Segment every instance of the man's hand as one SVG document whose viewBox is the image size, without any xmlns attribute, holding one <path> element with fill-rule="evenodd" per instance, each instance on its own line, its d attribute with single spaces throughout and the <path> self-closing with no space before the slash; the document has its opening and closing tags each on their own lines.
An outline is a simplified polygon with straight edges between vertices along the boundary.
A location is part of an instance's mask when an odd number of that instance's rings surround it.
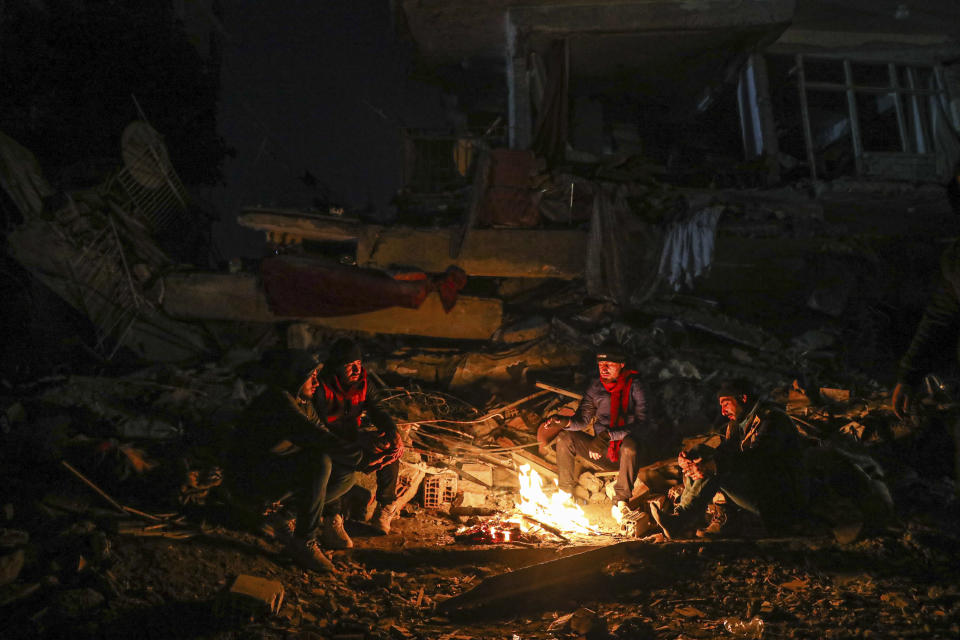
<svg viewBox="0 0 960 640">
<path fill-rule="evenodd" d="M 703 460 L 701 457 L 691 459 L 685 451 L 681 451 L 678 457 L 678 464 L 683 474 L 693 479 L 701 479 L 704 477 Z"/>
<path fill-rule="evenodd" d="M 550 417 L 543 421 L 541 426 L 548 427 L 558 427 L 561 429 L 565 429 L 569 425 L 570 419 L 566 417 L 554 415 Z"/>
<path fill-rule="evenodd" d="M 368 461 L 362 471 L 368 472 L 378 470 L 394 462 L 400 458 L 403 452 L 403 442 L 399 432 L 392 435 L 380 435 L 373 443 L 372 448 L 365 452 L 365 457 Z"/>
<path fill-rule="evenodd" d="M 590 450 L 588 455 L 591 460 L 599 460 L 601 457 L 601 453 L 598 452 L 593 450 Z"/>
<path fill-rule="evenodd" d="M 897 417 L 902 420 L 906 418 L 911 408 L 913 397 L 913 390 L 911 386 L 902 382 L 898 382 L 895 387 L 892 394 L 892 410 Z"/>
</svg>

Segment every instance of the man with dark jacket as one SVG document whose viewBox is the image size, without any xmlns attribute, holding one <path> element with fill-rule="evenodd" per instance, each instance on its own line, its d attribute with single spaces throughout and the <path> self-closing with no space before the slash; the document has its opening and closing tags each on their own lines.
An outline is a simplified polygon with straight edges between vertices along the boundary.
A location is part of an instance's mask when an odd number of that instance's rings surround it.
<svg viewBox="0 0 960 640">
<path fill-rule="evenodd" d="M 960 354 L 960 275 L 960 241 L 955 241 L 942 255 L 940 260 L 941 274 L 940 281 L 924 312 L 909 348 L 900 361 L 897 383 L 892 394 L 892 410 L 902 420 L 910 410 L 916 389 L 924 376 L 943 364 L 943 359 Z M 955 478 L 960 486 L 960 422 L 954 422 L 953 428 Z"/>
<path fill-rule="evenodd" d="M 650 502 L 651 514 L 668 539 L 677 535 L 701 518 L 719 491 L 739 507 L 760 516 L 766 526 L 773 528 L 783 524 L 803 502 L 798 481 L 802 441 L 790 417 L 776 406 L 759 400 L 746 382 L 738 379 L 721 383 L 717 396 L 722 415 L 729 419 L 721 442 L 716 448 L 703 444 L 678 455 L 678 463 L 684 476 L 683 492 L 674 513 L 663 513 L 656 502 Z M 719 533 L 717 529 L 708 529 L 706 534 Z"/>
<path fill-rule="evenodd" d="M 374 524 L 383 519 L 389 531 L 390 506 L 395 500 L 402 441 L 392 418 L 380 405 L 376 396 L 369 387 L 359 345 L 347 339 L 339 339 L 331 345 L 329 356 L 322 367 L 313 370 L 299 389 L 294 401 L 299 411 L 306 419 L 292 439 L 301 449 L 297 454 L 298 477 L 303 480 L 295 530 L 287 548 L 295 559 L 307 568 L 318 571 L 331 571 L 332 565 L 320 550 L 316 540 L 325 504 L 328 514 L 323 521 L 322 539 L 328 548 L 345 548 L 353 545 L 346 533 L 336 500 L 354 485 L 354 472 L 377 471 L 379 508 Z"/>
<path fill-rule="evenodd" d="M 576 456 L 586 458 L 606 470 L 618 470 L 615 487 L 617 504 L 615 510 L 622 515 L 626 513 L 640 464 L 641 443 L 652 434 L 653 428 L 650 420 L 646 394 L 637 372 L 626 368 L 626 355 L 617 346 L 600 349 L 596 355 L 599 378 L 593 381 L 584 393 L 575 415 L 570 418 L 555 416 L 544 422 L 544 429 L 560 429 L 556 442 L 560 489 L 573 495 L 578 479 L 574 476 Z M 587 430 L 592 427 L 594 435 L 588 435 Z"/>
</svg>

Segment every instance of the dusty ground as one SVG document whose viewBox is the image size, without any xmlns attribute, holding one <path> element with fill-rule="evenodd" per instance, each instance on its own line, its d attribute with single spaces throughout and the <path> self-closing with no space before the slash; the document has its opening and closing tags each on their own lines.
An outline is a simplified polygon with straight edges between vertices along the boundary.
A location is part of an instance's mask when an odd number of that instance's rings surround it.
<svg viewBox="0 0 960 640">
<path fill-rule="evenodd" d="M 437 604 L 473 588 L 485 578 L 596 548 L 548 543 L 537 546 L 469 546 L 453 544 L 452 535 L 459 525 L 443 514 L 421 510 L 397 520 L 392 535 L 375 538 L 363 523 L 349 523 L 357 547 L 333 554 L 339 573 L 322 577 L 304 572 L 285 557 L 269 535 L 194 522 L 188 528 L 201 533 L 185 540 L 113 534 L 118 517 L 100 508 L 100 498 L 85 496 L 61 477 L 61 497 L 43 500 L 69 508 L 35 510 L 21 500 L 29 487 L 14 482 L 11 487 L 14 522 L 31 531 L 27 568 L 16 585 L 39 583 L 35 592 L 2 606 L 4 638 L 337 638 L 341 640 L 383 638 L 586 638 L 662 639 L 735 637 L 723 629 L 724 620 L 761 617 L 767 638 L 957 638 L 960 633 L 960 554 L 956 507 L 908 512 L 900 523 L 843 545 L 822 534 L 775 540 L 689 540 L 663 544 L 645 543 L 616 562 L 604 562 L 593 574 L 570 583 L 562 570 L 530 592 L 506 593 L 452 618 L 439 612 Z M 278 580 L 287 593 L 280 616 L 254 620 L 214 615 L 216 596 L 240 573 Z M 579 611 L 570 622 L 558 624 L 559 617 Z M 607 535 L 596 540 L 610 545 L 617 540 Z M 9 584 L 1 594 L 10 599 Z M 593 505 L 594 514 L 607 506 Z"/>
</svg>

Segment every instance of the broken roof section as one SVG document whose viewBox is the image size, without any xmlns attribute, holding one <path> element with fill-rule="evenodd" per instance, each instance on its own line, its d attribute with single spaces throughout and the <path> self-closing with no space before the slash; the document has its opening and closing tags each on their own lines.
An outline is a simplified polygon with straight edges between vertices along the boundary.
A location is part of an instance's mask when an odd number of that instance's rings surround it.
<svg viewBox="0 0 960 640">
<path fill-rule="evenodd" d="M 587 2 L 494 0 L 486 2 L 403 2 L 404 20 L 424 63 L 440 68 L 460 68 L 450 92 L 469 94 L 462 87 L 485 73 L 506 78 L 500 100 L 507 105 L 509 146 L 515 149 L 532 148 L 552 162 L 596 162 L 598 158 L 641 152 L 674 180 L 689 186 L 704 186 L 716 172 L 740 174 L 732 165 L 754 163 L 755 187 L 808 177 L 823 181 L 845 176 L 914 181 L 944 181 L 951 178 L 960 157 L 960 72 L 950 66 L 960 55 L 957 9 L 937 3 L 778 1 L 728 2 Z"/>
</svg>

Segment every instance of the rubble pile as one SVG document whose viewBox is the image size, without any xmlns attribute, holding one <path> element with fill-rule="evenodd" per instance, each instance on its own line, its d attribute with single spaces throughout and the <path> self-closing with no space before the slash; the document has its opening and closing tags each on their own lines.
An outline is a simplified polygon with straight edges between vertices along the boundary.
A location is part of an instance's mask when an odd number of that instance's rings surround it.
<svg viewBox="0 0 960 640">
<path fill-rule="evenodd" d="M 191 620 L 199 637 L 214 637 L 238 628 L 267 637 L 290 632 L 335 638 L 546 637 L 716 637 L 726 625 L 756 619 L 783 637 L 863 637 L 876 619 L 907 637 L 909 629 L 928 628 L 928 637 L 950 637 L 960 600 L 950 578 L 958 563 L 950 517 L 957 510 L 939 409 L 948 385 L 931 382 L 926 419 L 903 424 L 890 414 L 888 393 L 865 376 L 850 376 L 851 387 L 806 385 L 788 376 L 811 351 L 798 346 L 783 348 L 760 328 L 720 318 L 705 332 L 681 314 L 666 315 L 684 300 L 649 308 L 656 318 L 625 318 L 603 304 L 564 315 L 560 306 L 547 332 L 511 350 L 422 347 L 397 339 L 378 338 L 369 365 L 409 446 L 403 462 L 406 501 L 397 539 L 371 539 L 359 549 L 334 554 L 340 573 L 322 577 L 306 575 L 282 555 L 277 538 L 263 526 L 264 503 L 233 495 L 229 450 L 246 408 L 270 386 L 281 383 L 288 356 L 236 349 L 219 361 L 191 367 L 156 365 L 121 375 L 53 377 L 6 387 L 3 395 L 4 515 L 1 605 L 24 637 L 53 636 L 69 627 L 74 636 L 123 636 L 138 615 L 174 635 L 172 612 Z M 806 436 L 841 445 L 858 460 L 864 486 L 834 480 L 808 528 L 793 539 L 754 547 L 717 542 L 669 543 L 655 562 L 642 552 L 590 565 L 588 593 L 577 582 L 557 584 L 552 607 L 535 604 L 514 613 L 505 607 L 510 633 L 461 607 L 435 608 L 502 574 L 499 568 L 510 556 L 456 560 L 441 551 L 490 542 L 508 551 L 554 549 L 566 539 L 542 528 L 539 534 L 479 535 L 516 504 L 517 468 L 528 463 L 550 482 L 556 471 L 555 458 L 536 441 L 536 427 L 544 414 L 571 412 L 591 371 L 590 348 L 613 338 L 636 355 L 642 378 L 650 383 L 664 432 L 662 461 L 649 465 L 635 496 L 657 501 L 678 478 L 673 458 L 680 440 L 709 432 L 713 380 L 748 373 L 784 405 Z M 277 614 L 253 614 L 239 604 L 214 608 L 239 574 L 280 582 L 286 594 Z M 454 361 L 472 383 L 443 390 L 415 382 L 392 362 L 415 362 L 417 352 Z M 584 467 L 579 487 L 595 519 L 609 511 L 611 477 Z M 603 544 L 650 534 L 649 519 L 627 531 L 606 520 Z M 871 487 L 887 490 L 897 507 L 897 520 L 866 499 Z M 368 504 L 370 477 L 359 484 L 367 489 L 357 504 Z M 826 369 L 830 380 L 843 380 L 843 369 Z M 563 355 L 527 361 L 528 353 Z M 825 474 L 835 461 L 823 459 Z"/>
<path fill-rule="evenodd" d="M 99 332 L 94 373 L 0 381 L 0 609 L 9 637 L 130 637 L 148 628 L 155 637 L 311 637 L 350 640 L 398 639 L 547 638 L 879 637 L 876 627 L 897 637 L 956 637 L 960 602 L 956 586 L 958 505 L 949 429 L 955 408 L 951 382 L 929 377 L 920 417 L 905 422 L 892 415 L 884 374 L 894 365 L 877 244 L 850 238 L 823 221 L 821 210 L 794 195 L 677 191 L 654 184 L 584 183 L 584 190 L 597 200 L 590 228 L 482 229 L 377 228 L 357 222 L 259 213 L 254 222 L 282 241 L 288 231 L 356 239 L 356 264 L 384 269 L 409 256 L 416 267 L 459 259 L 484 297 L 463 295 L 455 303 L 323 318 L 282 317 L 271 311 L 254 273 L 170 275 L 174 266 L 139 226 L 135 202 L 118 203 L 108 190 L 58 202 L 36 171 L 21 202 L 24 223 L 14 231 L 21 264 L 86 315 Z M 304 361 L 314 368 L 335 336 L 361 336 L 365 368 L 403 437 L 395 530 L 383 538 L 370 534 L 375 474 L 363 474 L 342 501 L 356 548 L 331 553 L 337 573 L 316 576 L 299 569 L 282 550 L 297 496 L 248 468 L 250 454 L 275 447 L 276 407 L 301 385 Z M 650 504 L 669 509 L 681 480 L 676 452 L 717 436 L 716 383 L 740 377 L 781 404 L 817 453 L 806 459 L 815 497 L 798 528 L 777 539 L 664 542 L 647 512 Z M 545 416 L 573 414 L 596 369 L 595 350 L 610 343 L 625 351 L 649 393 L 651 425 L 628 519 L 612 518 L 614 474 L 584 459 L 567 506 L 577 507 L 569 527 L 523 509 L 532 485 L 556 496 L 557 452 L 537 431 Z M 779 255 L 751 286 L 725 288 L 723 270 L 736 271 L 759 249 Z M 695 278 L 714 280 L 702 296 L 676 293 Z M 37 164 L 27 151 L 4 138 L 24 166 Z M 99 293 L 102 315 L 82 299 L 93 288 Z M 812 285 L 790 288 L 813 273 Z"/>
</svg>

